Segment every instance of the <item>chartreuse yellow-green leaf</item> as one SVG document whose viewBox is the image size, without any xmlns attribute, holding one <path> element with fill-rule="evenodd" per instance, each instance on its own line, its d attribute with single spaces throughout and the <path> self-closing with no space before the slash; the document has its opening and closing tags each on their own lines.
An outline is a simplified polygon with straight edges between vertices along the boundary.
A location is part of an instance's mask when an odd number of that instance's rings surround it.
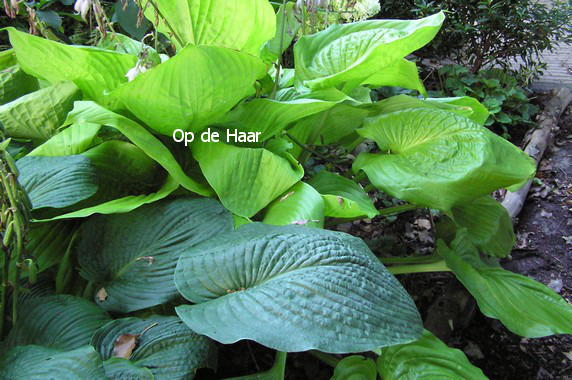
<svg viewBox="0 0 572 380">
<path fill-rule="evenodd" d="M 68 112 L 72 110 L 74 101 L 81 99 L 81 94 L 77 87 L 71 82 L 61 82 L 45 88 L 20 97 L 12 102 L 0 106 L 0 120 L 5 130 L 6 135 L 10 137 L 26 139 L 30 139 L 37 144 L 45 141 L 49 139 L 57 133 L 57 129 L 61 127 L 66 118 Z"/>
<path fill-rule="evenodd" d="M 377 380 L 377 370 L 375 362 L 371 359 L 358 355 L 352 355 L 344 358 L 335 366 L 333 375 L 331 380 Z"/>
<path fill-rule="evenodd" d="M 445 17 L 443 13 L 439 13 L 419 20 L 372 20 L 346 24 L 336 24 L 323 31 L 300 38 L 294 47 L 296 78 L 298 85 L 312 89 L 339 86 L 350 83 L 350 87 L 355 87 L 383 69 L 392 65 L 396 64 L 409 54 L 431 41 L 440 28 Z"/>
<path fill-rule="evenodd" d="M 85 346 L 70 351 L 66 351 L 33 345 L 19 346 L 0 356 L 0 378 L 5 379 L 18 380 L 41 379 L 80 380 L 107 379 L 106 374 L 101 359 L 93 347 L 86 344 Z"/>
<path fill-rule="evenodd" d="M 116 378 L 122 379 L 133 371 L 133 367 L 143 369 L 148 369 L 152 374 L 151 379 L 159 380 L 182 379 L 192 379 L 199 368 L 216 368 L 217 348 L 213 341 L 190 330 L 178 317 L 152 315 L 141 319 L 132 317 L 114 320 L 98 330 L 91 339 L 91 344 L 101 356 L 107 371 L 110 360 L 114 360 L 114 349 L 116 340 L 125 334 L 138 335 L 137 344 L 130 357 L 120 368 L 118 363 L 114 363 Z M 124 365 L 127 361 L 131 366 Z"/>
<path fill-rule="evenodd" d="M 375 116 L 409 109 L 417 109 L 422 108 L 435 109 L 439 109 L 457 114 L 468 118 L 479 125 L 484 125 L 490 114 L 488 110 L 476 99 L 468 96 L 444 98 L 432 98 L 420 99 L 405 95 L 397 95 L 363 107 L 371 111 L 371 116 Z"/>
<path fill-rule="evenodd" d="M 321 195 L 311 186 L 301 181 L 296 184 L 287 190 L 268 206 L 264 212 L 264 217 L 263 222 L 267 224 L 278 225 L 286 225 L 290 224 L 299 225 L 303 225 L 307 227 L 314 227 L 323 228 L 324 220 L 324 201 Z"/>
<path fill-rule="evenodd" d="M 459 228 L 466 228 L 467 232 L 466 236 L 469 240 L 480 252 L 497 257 L 506 257 L 511 251 L 515 243 L 515 236 L 512 221 L 508 213 L 504 207 L 492 197 L 488 196 L 484 196 L 471 202 L 454 207 L 448 214 L 454 221 Z"/>
<path fill-rule="evenodd" d="M 476 300 L 481 312 L 488 317 L 498 319 L 512 332 L 524 337 L 535 338 L 559 334 L 572 334 L 572 306 L 564 299 L 550 288 L 528 277 L 502 269 L 496 260 L 490 260 L 486 262 L 479 257 L 479 252 L 472 244 L 467 236 L 467 231 L 463 229 L 457 232 L 457 236 L 449 247 L 443 240 L 437 240 L 437 253 L 444 258 L 448 267 L 463 284 Z"/>
<path fill-rule="evenodd" d="M 303 175 L 303 167 L 287 153 L 278 155 L 266 149 L 233 146 L 221 142 L 217 143 L 212 143 L 196 143 L 192 146 L 193 156 L 198 162 L 203 173 L 225 207 L 233 213 L 241 217 L 250 218 L 269 204 L 301 179 Z"/>
<path fill-rule="evenodd" d="M 317 114 L 321 112 L 329 109 L 342 102 L 351 100 L 348 96 L 333 88 L 317 91 L 312 93 L 296 96 L 294 99 L 286 101 L 280 101 L 267 98 L 257 98 L 239 105 L 225 116 L 221 123 L 246 132 L 261 132 L 258 141 L 261 142 L 277 134 L 294 122 L 308 116 Z"/>
<path fill-rule="evenodd" d="M 201 245 L 185 251 L 180 258 L 175 273 L 175 283 L 180 293 L 195 305 L 183 305 L 176 308 L 177 314 L 192 330 L 225 344 L 249 339 L 279 351 L 294 352 L 313 349 L 333 353 L 361 352 L 385 346 L 414 341 L 421 336 L 422 322 L 415 306 L 409 295 L 373 254 L 362 240 L 343 233 L 299 226 L 273 226 L 252 222 L 230 233 L 222 234 Z"/>
<path fill-rule="evenodd" d="M 96 285 L 98 291 L 103 288 L 107 296 L 103 299 L 95 296 L 97 304 L 107 310 L 124 313 L 144 309 L 170 301 L 179 296 L 173 280 L 174 271 L 178 259 L 182 252 L 221 233 L 230 232 L 233 227 L 232 215 L 219 203 L 210 199 L 177 198 L 176 200 L 165 200 L 141 207 L 128 213 L 92 217 L 82 225 L 78 251 L 78 260 L 81 267 L 81 275 Z"/>
<path fill-rule="evenodd" d="M 373 218 L 378 212 L 366 192 L 355 182 L 340 175 L 323 170 L 310 180 L 310 185 L 318 191 L 322 195 L 325 205 L 325 215 L 330 217 L 339 218 L 347 218 L 366 217 Z"/>
<path fill-rule="evenodd" d="M 391 113 L 368 119 L 358 133 L 363 137 L 373 139 L 380 149 L 380 153 L 370 154 L 361 154 L 353 164 L 354 171 L 364 170 L 375 186 L 393 196 L 419 206 L 424 206 L 447 211 L 454 207 L 490 193 L 495 190 L 522 184 L 532 177 L 535 171 L 535 162 L 522 151 L 504 139 L 468 119 L 449 112 L 433 109 L 413 109 Z"/>
<path fill-rule="evenodd" d="M 480 369 L 472 365 L 463 352 L 457 349 L 450 348 L 428 331 L 424 330 L 422 337 L 415 342 L 383 348 L 380 356 L 377 360 L 377 369 L 382 379 L 387 380 L 449 379 L 459 379 L 486 380 L 487 378 Z"/>
<path fill-rule="evenodd" d="M 144 128 L 135 122 L 128 118 L 110 111 L 93 102 L 80 101 L 75 103 L 74 108 L 69 114 L 65 124 L 70 124 L 78 122 L 85 122 L 110 126 L 118 130 L 150 157 L 162 166 L 173 178 L 177 182 L 183 187 L 191 191 L 204 196 L 208 196 L 212 195 L 212 190 L 207 186 L 192 179 L 185 173 L 175 158 L 169 150 L 163 143 Z"/>
<path fill-rule="evenodd" d="M 255 93 L 254 85 L 255 81 L 265 75 L 265 65 L 261 60 L 248 54 L 224 47 L 188 45 L 174 57 L 137 77 L 132 81 L 119 87 L 114 94 L 132 113 L 154 130 L 162 134 L 172 136 L 174 130 L 180 129 L 198 132 L 205 126 L 217 120 L 244 98 Z"/>
<path fill-rule="evenodd" d="M 55 135 L 28 154 L 28 156 L 47 156 L 51 157 L 75 155 L 81 154 L 91 147 L 97 142 L 101 142 L 96 137 L 102 125 L 82 121 L 72 125 Z"/>
<path fill-rule="evenodd" d="M 401 59 L 390 65 L 382 69 L 366 79 L 363 83 L 372 87 L 380 87 L 384 86 L 399 87 L 415 90 L 427 97 L 426 90 L 419 76 L 417 67 L 415 63 L 405 59 Z"/>
<path fill-rule="evenodd" d="M 179 50 L 188 44 L 199 45 L 221 46 L 245 52 L 257 56 L 263 44 L 274 37 L 276 29 L 276 20 L 272 5 L 266 0 L 154 0 L 163 17 L 168 21 L 169 25 L 160 19 L 158 30 L 168 36 L 175 33 L 171 39 Z M 155 23 L 155 8 L 149 4 L 145 4 L 145 15 L 151 22 Z"/>
<path fill-rule="evenodd" d="M 12 65 L 14 66 L 4 67 L 0 70 L 0 105 L 10 102 L 24 95 L 38 90 L 39 84 L 37 79 L 25 73 L 19 65 Z M 13 49 L 9 50 L 13 53 Z"/>
<path fill-rule="evenodd" d="M 84 99 L 96 101 L 101 104 L 113 107 L 117 102 L 108 94 L 120 84 L 128 81 L 125 75 L 137 62 L 137 56 L 91 47 L 66 45 L 18 31 L 10 26 L 8 30 L 11 44 L 14 48 L 19 65 L 29 74 L 52 83 L 63 81 L 72 81 L 82 91 Z"/>
</svg>

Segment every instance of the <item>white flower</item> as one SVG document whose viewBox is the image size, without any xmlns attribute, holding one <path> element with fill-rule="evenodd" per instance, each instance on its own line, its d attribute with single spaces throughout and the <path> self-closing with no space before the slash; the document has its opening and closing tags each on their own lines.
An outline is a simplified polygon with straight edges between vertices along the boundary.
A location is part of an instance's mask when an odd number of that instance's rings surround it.
<svg viewBox="0 0 572 380">
<path fill-rule="evenodd" d="M 136 66 L 129 70 L 125 75 L 127 77 L 129 82 L 133 80 L 139 75 L 147 71 L 147 69 L 140 59 L 138 61 L 136 65 Z"/>
<path fill-rule="evenodd" d="M 77 13 L 81 15 L 81 16 L 85 21 L 86 17 L 87 13 L 88 13 L 91 6 L 92 0 L 76 0 L 74 7 L 74 9 Z"/>
</svg>

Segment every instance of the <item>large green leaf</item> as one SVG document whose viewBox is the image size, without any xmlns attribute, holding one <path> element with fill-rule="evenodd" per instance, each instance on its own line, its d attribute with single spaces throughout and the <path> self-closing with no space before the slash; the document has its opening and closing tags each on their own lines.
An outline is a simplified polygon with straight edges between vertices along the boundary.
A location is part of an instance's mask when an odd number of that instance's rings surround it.
<svg viewBox="0 0 572 380">
<path fill-rule="evenodd" d="M 268 206 L 264 214 L 263 222 L 267 224 L 278 225 L 286 225 L 291 224 L 322 228 L 324 223 L 324 202 L 321 196 L 312 186 L 300 181 L 289 189 Z"/>
<path fill-rule="evenodd" d="M 110 111 L 92 102 L 85 102 L 76 102 L 74 108 L 69 114 L 65 124 L 70 124 L 82 121 L 95 124 L 108 125 L 118 130 L 149 156 L 159 163 L 180 185 L 187 189 L 200 195 L 209 196 L 213 194 L 212 190 L 205 185 L 190 178 L 183 170 L 168 148 L 144 128 L 135 122 L 125 117 Z"/>
<path fill-rule="evenodd" d="M 24 301 L 18 309 L 18 322 L 10 331 L 3 343 L 1 350 L 5 351 L 11 347 L 32 344 L 62 350 L 73 350 L 89 344 L 91 337 L 96 330 L 111 320 L 107 312 L 91 302 L 82 298 L 66 295 L 51 295 L 42 297 L 30 298 Z"/>
<path fill-rule="evenodd" d="M 265 66 L 262 61 L 245 53 L 221 47 L 189 45 L 174 57 L 139 76 L 132 81 L 118 88 L 114 93 L 132 113 L 158 132 L 170 136 L 177 129 L 199 131 L 205 126 L 217 120 L 244 98 L 254 93 L 254 82 L 265 74 Z"/>
<path fill-rule="evenodd" d="M 375 87 L 389 86 L 391 87 L 396 86 L 408 89 L 416 90 L 425 96 L 427 95 L 424 85 L 419 76 L 417 67 L 415 63 L 404 59 L 402 59 L 382 69 L 365 80 L 363 83 Z"/>
<path fill-rule="evenodd" d="M 439 109 L 443 110 L 467 117 L 479 125 L 484 125 L 489 116 L 489 111 L 476 99 L 468 96 L 447 98 L 428 98 L 423 100 L 405 95 L 398 95 L 380 101 L 371 105 L 364 106 L 364 108 L 371 110 L 372 116 L 410 109 L 424 108 L 435 109 Z"/>
<path fill-rule="evenodd" d="M 15 54 L 14 49 L 9 49 L 0 52 L 0 70 L 3 70 L 17 64 L 17 62 Z"/>
<path fill-rule="evenodd" d="M 169 25 L 161 20 L 157 29 L 167 36 L 174 32 L 181 41 L 176 38 L 171 38 L 179 50 L 187 44 L 200 45 L 210 45 L 226 47 L 256 55 L 258 55 L 261 45 L 275 36 L 276 22 L 273 8 L 267 0 L 182 0 L 178 1 L 164 0 L 153 1 Z M 147 5 L 145 15 L 150 21 L 155 22 L 155 12 L 153 6 Z"/>
<path fill-rule="evenodd" d="M 488 317 L 498 319 L 510 330 L 516 334 L 526 337 L 535 338 L 558 334 L 572 334 L 572 306 L 559 295 L 546 286 L 527 277 L 503 269 L 498 265 L 483 262 L 479 257 L 479 253 L 470 242 L 465 230 L 461 230 L 457 235 L 450 248 L 440 239 L 437 243 L 438 253 L 445 259 L 447 265 L 475 298 L 482 313 Z"/>
<path fill-rule="evenodd" d="M 49 139 L 57 133 L 57 129 L 63 124 L 69 111 L 73 108 L 73 103 L 81 97 L 81 94 L 75 85 L 71 82 L 61 82 L 38 91 L 23 96 L 7 104 L 0 106 L 0 121 L 4 128 L 6 135 L 17 138 L 30 139 L 37 142 L 43 142 Z"/>
<path fill-rule="evenodd" d="M 356 182 L 336 174 L 323 170 L 309 181 L 310 185 L 318 191 L 323 197 L 325 205 L 325 215 L 330 217 L 341 218 L 355 218 L 360 216 L 372 218 L 379 213 L 378 212 L 368 195 Z"/>
<path fill-rule="evenodd" d="M 215 343 L 206 337 L 197 334 L 190 330 L 179 318 L 154 315 L 143 319 L 135 318 L 117 319 L 104 326 L 95 333 L 92 339 L 92 344 L 106 362 L 114 357 L 114 349 L 116 340 L 124 334 L 139 335 L 136 346 L 129 359 L 132 364 L 141 367 L 147 367 L 157 380 L 193 379 L 197 369 L 207 367 L 216 368 L 217 350 Z"/>
<path fill-rule="evenodd" d="M 277 155 L 266 149 L 239 147 L 222 143 L 195 143 L 193 147 L 193 154 L 205 176 L 225 207 L 235 214 L 243 217 L 250 218 L 300 180 L 303 175 L 303 168 L 287 153 L 282 156 Z"/>
<path fill-rule="evenodd" d="M 466 237 L 478 248 L 480 252 L 497 257 L 506 257 L 511 251 L 515 243 L 515 237 L 511 218 L 505 208 L 498 202 L 490 196 L 486 196 L 477 199 L 469 203 L 460 205 L 452 208 L 449 214 L 458 226 L 460 228 L 467 228 L 467 233 Z"/>
<path fill-rule="evenodd" d="M 17 65 L 4 68 L 0 71 L 0 105 L 10 102 L 26 94 L 36 91 L 39 87 L 37 79 L 25 73 L 20 66 Z"/>
<path fill-rule="evenodd" d="M 428 331 L 424 330 L 422 338 L 412 343 L 383 348 L 381 355 L 377 360 L 379 374 L 385 380 L 453 379 L 465 379 L 478 380 L 487 379 L 480 369 L 471 364 L 463 352 L 457 349 L 450 348 Z"/>
<path fill-rule="evenodd" d="M 24 71 L 38 78 L 54 83 L 62 81 L 73 81 L 82 92 L 85 98 L 104 104 L 113 106 L 115 102 L 108 93 L 122 83 L 127 82 L 125 75 L 137 62 L 136 56 L 91 47 L 66 45 L 28 34 L 9 27 L 8 30 L 11 43 L 15 50 L 18 61 Z"/>
<path fill-rule="evenodd" d="M 47 156 L 52 157 L 74 155 L 81 154 L 91 147 L 94 143 L 99 141 L 96 137 L 101 127 L 99 124 L 88 123 L 84 122 L 79 122 L 70 126 L 57 134 L 28 154 L 28 156 Z"/>
<path fill-rule="evenodd" d="M 148 368 L 139 366 L 126 359 L 118 357 L 112 357 L 103 363 L 105 371 L 105 374 L 109 380 L 154 380 L 155 378 L 152 372 Z"/>
<path fill-rule="evenodd" d="M 94 195 L 98 189 L 98 178 L 96 168 L 87 157 L 79 156 L 41 157 L 26 156 L 17 161 L 17 165 L 20 172 L 19 181 L 27 192 L 34 209 L 38 209 L 46 207 L 53 208 L 61 208 L 73 205 Z"/>
<path fill-rule="evenodd" d="M 258 98 L 248 102 L 242 103 L 226 115 L 222 122 L 224 124 L 235 127 L 241 131 L 261 132 L 258 141 L 261 142 L 275 135 L 280 132 L 292 123 L 305 117 L 316 114 L 331 108 L 343 101 L 351 99 L 340 91 L 336 90 L 334 88 L 295 97 L 293 100 L 283 101 L 279 101 L 266 98 Z"/>
<path fill-rule="evenodd" d="M 333 375 L 331 380 L 377 380 L 377 369 L 374 360 L 358 355 L 351 355 L 343 359 L 335 366 Z"/>
<path fill-rule="evenodd" d="M 252 222 L 228 234 L 221 235 L 200 246 L 184 253 L 179 260 L 175 275 L 176 286 L 183 296 L 195 304 L 176 307 L 177 313 L 186 324 L 197 333 L 206 335 L 224 344 L 232 343 L 242 339 L 250 339 L 280 351 L 303 351 L 311 349 L 334 353 L 357 352 L 394 344 L 409 342 L 418 338 L 422 331 L 421 319 L 409 295 L 371 252 L 362 241 L 349 235 L 325 230 L 293 226 L 272 226 Z"/>
<path fill-rule="evenodd" d="M 498 189 L 521 184 L 531 178 L 535 171 L 535 162 L 517 147 L 483 127 L 467 119 L 445 111 L 430 109 L 414 109 L 391 113 L 368 119 L 358 132 L 361 136 L 373 139 L 379 147 L 381 153 L 373 154 L 361 154 L 354 163 L 354 171 L 364 170 L 374 185 L 391 195 L 417 205 L 443 210 L 448 210 L 457 205 L 463 204 Z"/>
<path fill-rule="evenodd" d="M 311 89 L 337 86 L 348 82 L 355 87 L 383 69 L 394 64 L 409 54 L 427 44 L 437 33 L 444 19 L 444 13 L 439 13 L 419 20 L 410 21 L 402 20 L 375 20 L 365 21 L 348 24 L 336 24 L 321 32 L 301 37 L 294 47 L 296 78 L 299 83 Z"/>
<path fill-rule="evenodd" d="M 106 375 L 100 357 L 91 346 L 86 346 L 70 351 L 65 351 L 32 345 L 15 347 L 0 357 L 0 378 L 7 380 L 43 380 L 47 379 L 68 380 L 84 380 L 105 379 Z"/>
<path fill-rule="evenodd" d="M 218 234 L 231 231 L 233 227 L 232 217 L 218 202 L 208 199 L 181 198 L 176 200 L 164 201 L 141 207 L 129 213 L 91 217 L 81 228 L 81 238 L 78 248 L 78 258 L 81 268 L 81 275 L 98 286 L 98 291 L 104 287 L 106 295 L 103 300 L 96 296 L 96 302 L 107 310 L 125 313 L 146 308 L 167 302 L 179 296 L 173 280 L 173 275 L 177 261 L 182 252 Z"/>
</svg>

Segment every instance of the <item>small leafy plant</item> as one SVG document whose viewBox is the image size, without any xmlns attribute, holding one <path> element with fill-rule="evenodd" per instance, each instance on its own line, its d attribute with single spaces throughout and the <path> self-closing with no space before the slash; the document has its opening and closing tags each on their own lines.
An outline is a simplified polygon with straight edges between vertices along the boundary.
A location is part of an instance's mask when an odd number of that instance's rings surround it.
<svg viewBox="0 0 572 380">
<path fill-rule="evenodd" d="M 572 332 L 572 308 L 558 294 L 531 279 L 502 269 L 497 260 L 508 255 L 515 241 L 511 220 L 503 207 L 489 195 L 500 187 L 514 190 L 534 176 L 534 160 L 483 126 L 490 112 L 473 97 L 420 98 L 401 95 L 372 102 L 371 88 L 396 85 L 426 93 L 414 64 L 404 58 L 431 41 L 445 20 L 442 13 L 413 21 L 377 20 L 332 25 L 321 32 L 300 37 L 294 45 L 294 69 L 281 66 L 281 57 L 292 41 L 295 27 L 285 27 L 294 3 L 285 2 L 277 14 L 267 0 L 150 0 L 142 5 L 147 19 L 176 46 L 176 55 L 162 56 L 150 46 L 121 35 L 112 36 L 121 44 L 104 43 L 94 47 L 65 45 L 6 27 L 13 49 L 2 54 L 0 121 L 16 161 L 18 180 L 31 201 L 31 222 L 24 254 L 13 256 L 11 245 L 4 244 L 2 300 L 12 299 L 14 314 L 3 307 L 6 325 L 1 349 L 0 377 L 10 379 L 54 377 L 60 379 L 191 379 L 199 368 L 216 368 L 217 346 L 250 339 L 277 351 L 273 368 L 246 378 L 283 378 L 287 352 L 312 351 L 334 367 L 333 377 L 340 380 L 355 374 L 371 379 L 411 378 L 429 373 L 452 378 L 485 378 L 460 351 L 450 348 L 423 328 L 419 310 L 393 274 L 451 270 L 475 297 L 482 312 L 525 338 Z M 433 255 L 393 258 L 387 268 L 359 237 L 323 229 L 325 222 L 381 217 L 419 208 L 438 210 L 445 216 L 437 226 L 437 242 Z M 342 175 L 327 170 L 306 178 L 304 166 L 320 146 L 355 147 L 366 139 L 376 142 L 377 152 L 362 152 Z M 366 184 L 401 201 L 394 207 L 377 209 L 361 185 Z M 172 141 L 179 130 L 199 136 L 216 131 L 221 140 L 206 142 L 197 137 L 186 146 Z M 227 137 L 239 131 L 259 133 L 258 141 L 236 142 Z M 356 355 L 339 360 L 329 354 L 361 353 L 373 350 L 377 361 Z M 8 236 L 9 226 L 3 220 L 2 236 Z M 3 197 L 3 217 L 10 206 Z M 20 297 L 6 297 L 20 288 Z"/>
<path fill-rule="evenodd" d="M 484 125 L 498 128 L 506 138 L 510 138 L 509 131 L 510 127 L 523 127 L 532 125 L 534 116 L 538 113 L 539 109 L 536 105 L 532 104 L 524 89 L 518 85 L 517 79 L 505 71 L 497 68 L 482 70 L 475 74 L 471 73 L 468 68 L 456 65 L 446 65 L 438 70 L 438 83 L 441 87 L 438 92 L 433 92 L 432 96 L 470 96 L 480 101 L 489 111 L 490 115 Z"/>
</svg>

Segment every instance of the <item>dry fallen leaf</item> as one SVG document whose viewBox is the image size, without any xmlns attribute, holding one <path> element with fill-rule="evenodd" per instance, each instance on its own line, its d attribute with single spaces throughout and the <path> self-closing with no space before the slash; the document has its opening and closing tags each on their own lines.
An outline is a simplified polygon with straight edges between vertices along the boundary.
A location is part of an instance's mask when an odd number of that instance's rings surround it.
<svg viewBox="0 0 572 380">
<path fill-rule="evenodd" d="M 115 340 L 113 356 L 128 359 L 130 359 L 132 353 L 136 346 L 137 339 L 139 336 L 139 334 L 135 335 L 131 334 L 124 334 Z"/>
<path fill-rule="evenodd" d="M 97 299 L 102 302 L 105 301 L 108 295 L 105 289 L 105 288 L 102 287 L 97 293 Z"/>
</svg>

